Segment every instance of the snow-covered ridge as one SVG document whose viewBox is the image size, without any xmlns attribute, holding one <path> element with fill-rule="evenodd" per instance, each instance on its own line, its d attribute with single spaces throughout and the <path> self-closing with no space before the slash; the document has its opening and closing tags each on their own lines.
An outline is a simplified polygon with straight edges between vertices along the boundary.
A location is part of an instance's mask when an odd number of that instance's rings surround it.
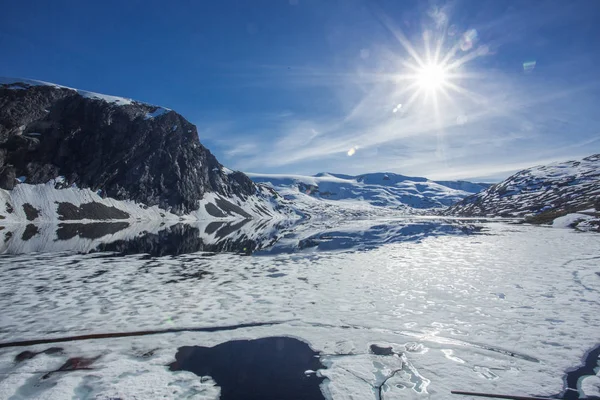
<svg viewBox="0 0 600 400">
<path fill-rule="evenodd" d="M 375 173 L 353 176 L 338 174 L 322 173 L 312 176 L 296 175 L 246 173 L 255 182 L 268 184 L 288 197 L 296 199 L 306 195 L 329 200 L 363 201 L 371 205 L 404 209 L 411 208 L 422 209 L 446 207 L 472 194 L 485 189 L 488 185 L 457 181 L 437 182 L 420 177 L 412 177 L 391 173 Z"/>
<path fill-rule="evenodd" d="M 43 81 L 18 78 L 0 77 L 0 85 L 6 88 L 17 90 L 22 89 L 26 89 L 31 86 L 46 86 L 61 89 L 65 89 L 73 91 L 85 98 L 100 100 L 117 105 L 128 105 L 135 103 L 147 105 L 152 107 L 156 107 L 156 110 L 148 114 L 147 118 L 151 118 L 159 116 L 171 110 L 167 108 L 140 102 L 127 98 L 116 96 L 102 94 L 78 89 Z"/>
<path fill-rule="evenodd" d="M 469 197 L 450 208 L 446 213 L 464 216 L 485 216 L 526 217 L 530 222 L 550 223 L 556 218 L 569 214 L 580 213 L 597 219 L 597 226 L 600 227 L 600 153 L 579 160 L 553 163 L 547 165 L 537 166 L 518 172 L 504 181 L 478 194 Z M 581 221 L 585 220 L 587 225 L 594 225 L 589 218 L 580 217 L 579 218 L 561 219 L 555 226 L 560 226 L 574 224 L 577 220 Z"/>
</svg>

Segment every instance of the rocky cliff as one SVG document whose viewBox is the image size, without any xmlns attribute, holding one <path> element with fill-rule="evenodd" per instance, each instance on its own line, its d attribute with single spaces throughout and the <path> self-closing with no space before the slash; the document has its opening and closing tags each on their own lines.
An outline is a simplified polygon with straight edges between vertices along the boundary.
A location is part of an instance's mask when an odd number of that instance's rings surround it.
<svg viewBox="0 0 600 400">
<path fill-rule="evenodd" d="M 131 201 L 149 206 L 154 206 L 178 215 L 194 213 L 203 205 L 208 216 L 221 217 L 233 214 L 244 217 L 271 216 L 278 206 L 272 201 L 275 194 L 257 186 L 243 173 L 226 170 L 199 140 L 196 127 L 175 111 L 123 98 L 101 95 L 42 82 L 2 78 L 0 82 L 0 188 L 11 191 L 21 182 L 32 185 L 51 183 L 55 189 L 72 188 L 88 189 L 102 198 Z M 244 210 L 244 203 L 253 204 L 252 210 Z"/>
</svg>

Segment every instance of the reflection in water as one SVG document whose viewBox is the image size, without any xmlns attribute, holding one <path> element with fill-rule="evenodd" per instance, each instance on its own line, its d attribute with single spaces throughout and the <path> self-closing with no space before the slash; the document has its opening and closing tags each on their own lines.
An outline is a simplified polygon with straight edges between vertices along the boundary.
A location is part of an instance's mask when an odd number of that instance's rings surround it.
<svg viewBox="0 0 600 400">
<path fill-rule="evenodd" d="M 239 230 L 248 223 L 248 219 L 235 223 L 224 223 L 211 234 L 206 234 L 206 229 L 203 233 L 198 226 L 183 224 L 177 224 L 166 228 L 156 233 L 148 233 L 129 239 L 100 244 L 95 251 L 117 252 L 121 254 L 138 254 L 143 253 L 157 257 L 167 255 L 189 254 L 200 251 L 213 252 L 232 252 L 250 254 L 257 249 L 263 247 L 271 238 L 259 232 L 256 236 Z"/>
<path fill-rule="evenodd" d="M 122 254 L 148 254 L 152 256 L 177 255 L 198 252 L 232 252 L 244 254 L 262 254 L 291 253 L 301 251 L 322 251 L 367 250 L 389 243 L 420 240 L 430 236 L 474 234 L 481 232 L 481 226 L 456 220 L 408 219 L 392 219 L 388 220 L 353 220 L 327 222 L 306 220 L 302 221 L 286 220 L 251 220 L 217 221 L 198 223 L 166 222 L 113 222 L 7 225 L 0 230 L 0 252 L 7 254 L 66 252 L 88 253 L 93 252 L 110 252 Z"/>
<path fill-rule="evenodd" d="M 98 239 L 108 235 L 112 235 L 129 227 L 129 223 L 125 222 L 97 222 L 93 223 L 64 223 L 59 225 L 56 234 L 58 240 L 68 240 L 76 237 L 88 239 Z"/>
<path fill-rule="evenodd" d="M 233 252 L 248 254 L 272 244 L 293 225 L 294 221 L 272 221 L 239 220 L 235 221 L 218 221 L 191 224 L 178 222 L 167 224 L 161 221 L 147 222 L 122 222 L 71 223 L 28 225 L 17 224 L 0 227 L 0 252 L 7 254 L 66 252 L 86 253 L 95 252 L 114 252 L 122 254 L 148 254 L 152 256 L 175 255 L 204 251 L 211 252 Z"/>
<path fill-rule="evenodd" d="M 201 377 L 211 377 L 221 389 L 220 399 L 254 399 L 258 400 L 279 399 L 324 399 L 319 386 L 325 380 L 314 372 L 324 368 L 315 352 L 305 342 L 289 337 L 268 337 L 252 340 L 238 340 L 226 342 L 213 347 L 189 346 L 179 348 L 175 362 L 169 366 L 172 371 L 187 370 Z"/>
<path fill-rule="evenodd" d="M 343 224 L 328 224 L 318 229 L 304 229 L 300 227 L 294 232 L 281 240 L 273 246 L 261 251 L 272 254 L 279 253 L 292 253 L 299 250 L 314 251 L 368 250 L 380 247 L 386 244 L 411 241 L 419 241 L 429 237 L 433 237 L 445 235 L 467 235 L 482 234 L 483 226 L 473 221 L 420 219 L 414 218 L 405 219 L 377 220 L 361 220 Z"/>
</svg>

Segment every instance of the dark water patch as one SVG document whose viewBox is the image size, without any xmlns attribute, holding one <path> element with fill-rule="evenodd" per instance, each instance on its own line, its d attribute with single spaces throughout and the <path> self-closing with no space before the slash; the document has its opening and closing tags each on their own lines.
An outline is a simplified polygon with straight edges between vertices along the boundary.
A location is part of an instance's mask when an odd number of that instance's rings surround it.
<svg viewBox="0 0 600 400">
<path fill-rule="evenodd" d="M 31 238 L 39 233 L 39 230 L 37 226 L 33 224 L 28 224 L 26 227 L 25 231 L 24 231 L 21 239 L 24 241 L 31 239 Z"/>
<path fill-rule="evenodd" d="M 277 399 L 324 399 L 320 386 L 324 379 L 313 372 L 325 368 L 319 360 L 318 353 L 312 350 L 306 343 L 296 339 L 285 337 L 270 337 L 251 340 L 239 340 L 226 342 L 213 347 L 187 346 L 178 349 L 175 362 L 169 365 L 172 371 L 187 370 L 201 377 L 210 376 L 221 389 L 221 400 L 234 399 L 262 400 Z"/>
<path fill-rule="evenodd" d="M 380 346 L 376 344 L 372 344 L 370 347 L 370 352 L 375 355 L 386 356 L 396 354 L 393 350 L 393 348 L 392 347 L 388 347 Z"/>
<path fill-rule="evenodd" d="M 600 356 L 600 343 L 596 347 L 591 350 L 584 356 L 582 365 L 577 368 L 567 371 L 565 378 L 565 389 L 561 396 L 562 399 L 567 400 L 577 400 L 581 399 L 594 400 L 600 400 L 600 397 L 580 397 L 578 390 L 579 382 L 585 377 L 591 375 L 596 375 L 595 369 L 599 368 Z"/>
<path fill-rule="evenodd" d="M 114 234 L 129 227 L 129 222 L 98 222 L 96 223 L 66 223 L 60 224 L 56 232 L 57 238 L 59 240 L 68 240 L 77 237 L 88 239 L 98 239 L 104 236 Z"/>
</svg>

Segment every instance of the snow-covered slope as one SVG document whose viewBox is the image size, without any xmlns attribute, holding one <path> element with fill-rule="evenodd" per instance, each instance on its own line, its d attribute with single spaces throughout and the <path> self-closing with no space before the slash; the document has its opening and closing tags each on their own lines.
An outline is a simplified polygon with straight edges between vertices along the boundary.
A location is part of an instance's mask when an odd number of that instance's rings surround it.
<svg viewBox="0 0 600 400">
<path fill-rule="evenodd" d="M 485 189 L 488 185 L 461 181 L 437 182 L 418 177 L 410 177 L 392 173 L 374 173 L 356 176 L 326 173 L 321 173 L 314 176 L 293 175 L 265 174 L 247 173 L 253 181 L 270 185 L 288 198 L 301 199 L 303 194 L 322 199 L 366 202 L 374 206 L 390 207 L 405 210 L 412 208 L 420 209 L 439 208 L 451 205 L 469 195 Z"/>
<path fill-rule="evenodd" d="M 268 187 L 258 185 L 256 194 L 245 199 L 235 195 L 225 197 L 217 193 L 206 193 L 199 203 L 199 209 L 184 215 L 176 215 L 155 205 L 150 207 L 144 204 L 128 200 L 123 201 L 108 197 L 104 198 L 89 189 L 70 188 L 56 189 L 56 180 L 52 180 L 45 184 L 31 185 L 24 183 L 18 184 L 11 190 L 0 189 L 0 222 L 7 223 L 69 221 L 86 222 L 111 220 L 128 221 L 184 220 L 193 221 L 244 219 L 294 219 L 299 217 L 289 203 Z"/>
<path fill-rule="evenodd" d="M 594 226 L 593 218 L 597 218 L 596 229 L 600 226 L 600 162 L 600 153 L 576 161 L 558 162 L 543 166 L 537 166 L 519 172 L 500 183 L 492 186 L 487 190 L 464 199 L 447 210 L 447 214 L 463 216 L 484 216 L 527 217 L 528 222 L 549 223 L 559 217 L 574 213 L 579 213 L 593 217 L 570 218 L 566 225 L 572 225 L 579 221 L 585 221 L 586 226 Z M 555 226 L 564 226 L 567 220 L 562 218 Z"/>
</svg>

